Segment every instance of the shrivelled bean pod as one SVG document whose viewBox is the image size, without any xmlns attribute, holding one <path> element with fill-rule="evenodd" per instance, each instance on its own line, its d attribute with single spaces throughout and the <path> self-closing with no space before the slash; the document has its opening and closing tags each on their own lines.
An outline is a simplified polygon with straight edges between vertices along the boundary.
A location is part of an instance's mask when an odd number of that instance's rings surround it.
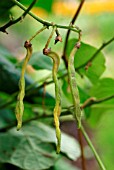
<svg viewBox="0 0 114 170">
<path fill-rule="evenodd" d="M 52 58 L 53 60 L 53 68 L 52 70 L 53 80 L 55 84 L 55 100 L 54 115 L 54 121 L 56 130 L 57 144 L 57 153 L 61 152 L 60 151 L 61 143 L 61 134 L 60 127 L 59 118 L 61 111 L 61 95 L 59 82 L 57 76 L 58 69 L 60 62 L 60 57 L 54 52 L 49 49 L 45 49 L 44 48 L 43 53 L 46 55 Z"/>
<path fill-rule="evenodd" d="M 19 82 L 19 93 L 17 98 L 17 102 L 16 106 L 15 111 L 17 122 L 17 130 L 21 130 L 20 129 L 22 125 L 22 118 L 24 110 L 24 106 L 23 101 L 25 94 L 25 80 L 24 76 L 27 64 L 32 54 L 32 44 L 28 41 L 26 41 L 24 45 L 25 49 L 26 47 L 27 52 L 22 68 L 21 74 Z"/>
<path fill-rule="evenodd" d="M 71 91 L 73 99 L 74 107 L 74 116 L 75 116 L 77 121 L 78 127 L 79 129 L 81 126 L 81 114 L 80 103 L 80 99 L 78 89 L 75 75 L 76 73 L 75 74 L 74 60 L 74 56 L 77 50 L 80 46 L 80 42 L 77 42 L 75 46 L 71 52 L 68 60 L 68 74 L 70 86 Z"/>
</svg>

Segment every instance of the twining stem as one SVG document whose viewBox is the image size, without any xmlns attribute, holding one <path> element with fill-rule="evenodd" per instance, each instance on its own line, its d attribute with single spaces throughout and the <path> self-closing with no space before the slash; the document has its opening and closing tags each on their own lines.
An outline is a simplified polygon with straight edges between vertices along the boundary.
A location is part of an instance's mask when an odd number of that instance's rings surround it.
<svg viewBox="0 0 114 170">
<path fill-rule="evenodd" d="M 84 126 L 83 128 L 82 124 L 80 128 L 89 146 L 93 152 L 94 155 L 99 165 L 102 170 L 106 170 L 106 169 L 102 161 L 101 160 L 101 159 L 95 149 L 90 139 L 89 138 L 89 137 L 84 129 Z"/>
<path fill-rule="evenodd" d="M 57 24 L 53 24 L 53 22 L 48 22 L 40 18 L 31 12 L 29 10 L 28 14 L 34 18 L 36 20 L 42 24 L 48 27 L 51 26 L 51 27 L 56 26 L 54 27 L 65 29 L 69 29 L 73 31 L 78 33 L 79 32 L 81 31 L 76 28 L 77 27 L 71 26 L 66 26 Z M 27 8 L 19 2 L 16 0 L 10 0 L 13 2 L 19 7 L 23 10 L 26 11 Z"/>
<path fill-rule="evenodd" d="M 32 44 L 28 41 L 26 41 L 24 47 L 25 45 L 26 50 L 27 48 L 27 53 L 22 67 L 21 76 L 19 82 L 19 93 L 17 98 L 17 102 L 15 112 L 17 120 L 17 130 L 19 130 L 21 128 L 22 124 L 22 119 L 24 108 L 23 100 L 25 95 L 25 80 L 24 76 L 27 64 L 32 54 Z"/>
<path fill-rule="evenodd" d="M 29 7 L 27 8 L 26 9 L 24 13 L 18 18 L 15 20 L 13 20 L 13 19 L 8 22 L 8 23 L 1 27 L 0 26 L 0 31 L 1 31 L 8 34 L 6 30 L 6 29 L 12 25 L 13 25 L 20 21 L 24 19 L 25 17 L 29 12 L 37 1 L 38 0 L 33 0 Z"/>
<path fill-rule="evenodd" d="M 72 30 L 68 29 L 65 40 L 63 51 L 63 56 L 62 57 L 65 63 L 67 69 L 68 65 L 68 62 L 66 54 L 66 50 L 68 42 L 69 36 L 71 31 Z M 85 1 L 86 0 L 81 0 L 80 4 L 79 5 L 77 10 L 76 11 L 76 12 L 73 17 L 69 25 L 74 25 L 75 22 L 78 16 Z"/>
</svg>

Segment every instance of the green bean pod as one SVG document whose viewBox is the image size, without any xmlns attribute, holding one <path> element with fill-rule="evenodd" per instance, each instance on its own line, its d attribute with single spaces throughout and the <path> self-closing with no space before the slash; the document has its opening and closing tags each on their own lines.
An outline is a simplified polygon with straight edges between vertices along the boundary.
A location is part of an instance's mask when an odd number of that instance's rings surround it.
<svg viewBox="0 0 114 170">
<path fill-rule="evenodd" d="M 24 47 L 26 48 L 27 52 L 22 68 L 21 74 L 19 82 L 19 93 L 17 98 L 17 102 L 16 106 L 15 111 L 17 122 L 17 130 L 21 130 L 20 129 L 22 125 L 22 118 L 24 110 L 24 106 L 23 101 L 25 94 L 25 80 L 24 76 L 27 64 L 32 54 L 32 46 L 30 42 L 28 41 L 26 41 Z"/>
<path fill-rule="evenodd" d="M 55 100 L 54 115 L 54 121 L 56 130 L 57 146 L 57 153 L 61 152 L 60 151 L 61 143 L 61 134 L 60 127 L 59 118 L 61 111 L 61 95 L 59 82 L 57 76 L 58 69 L 60 62 L 60 57 L 54 52 L 49 49 L 44 49 L 44 54 L 52 58 L 53 60 L 53 68 L 52 70 L 53 80 L 55 84 Z"/>
<path fill-rule="evenodd" d="M 74 60 L 74 56 L 76 52 L 79 47 L 79 43 L 78 42 L 71 52 L 68 60 L 68 74 L 70 86 L 71 91 L 74 105 L 74 115 L 77 121 L 78 128 L 82 127 L 81 126 L 81 113 L 80 104 L 80 100 L 77 84 L 75 74 Z"/>
</svg>

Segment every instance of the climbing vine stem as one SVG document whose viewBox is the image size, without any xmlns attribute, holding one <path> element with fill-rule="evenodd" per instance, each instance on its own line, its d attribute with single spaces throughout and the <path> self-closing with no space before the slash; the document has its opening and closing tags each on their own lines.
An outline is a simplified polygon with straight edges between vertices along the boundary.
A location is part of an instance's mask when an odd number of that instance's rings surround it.
<svg viewBox="0 0 114 170">
<path fill-rule="evenodd" d="M 106 169 L 100 158 L 93 145 L 90 139 L 89 138 L 89 137 L 84 129 L 84 126 L 83 128 L 82 124 L 80 128 L 88 144 L 93 152 L 96 159 L 98 163 L 102 170 L 106 170 Z"/>
<path fill-rule="evenodd" d="M 50 26 L 53 27 L 54 26 L 58 28 L 64 29 L 68 29 L 78 33 L 79 32 L 81 31 L 79 30 L 78 29 L 78 28 L 72 25 L 68 26 L 56 24 L 53 25 L 53 22 L 48 22 L 40 18 L 31 12 L 29 10 L 28 14 L 36 20 L 42 24 L 48 27 Z M 19 2 L 16 0 L 11 0 L 12 2 L 23 10 L 26 11 L 27 8 Z"/>
</svg>

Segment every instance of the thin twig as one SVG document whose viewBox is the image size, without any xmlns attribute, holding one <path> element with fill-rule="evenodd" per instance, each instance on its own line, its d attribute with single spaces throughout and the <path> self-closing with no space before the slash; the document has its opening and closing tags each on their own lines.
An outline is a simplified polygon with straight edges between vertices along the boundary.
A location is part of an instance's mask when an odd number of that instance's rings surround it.
<svg viewBox="0 0 114 170">
<path fill-rule="evenodd" d="M 66 69 L 68 67 L 68 63 L 66 55 L 66 50 L 68 42 L 69 36 L 71 31 L 69 28 L 66 35 L 65 44 L 64 42 L 63 56 L 62 57 L 65 63 Z M 81 1 L 77 10 L 76 11 L 76 12 L 72 19 L 70 23 L 70 25 L 74 25 L 75 22 L 78 16 L 85 1 L 86 0 L 81 0 Z"/>
<path fill-rule="evenodd" d="M 81 107 L 81 109 L 83 109 L 92 105 L 102 103 L 103 102 L 111 99 L 114 98 L 114 93 L 113 95 L 103 98 L 97 100 L 93 97 L 91 97 L 85 101 Z"/>
<path fill-rule="evenodd" d="M 114 41 L 114 37 L 111 38 L 111 39 L 101 45 L 98 49 L 92 56 L 92 57 L 83 64 L 76 68 L 76 70 L 78 70 L 83 67 L 87 65 L 89 67 L 94 59 L 97 57 L 101 50 L 102 50 L 112 42 Z"/>
<path fill-rule="evenodd" d="M 8 23 L 1 27 L 0 26 L 0 31 L 1 31 L 8 34 L 9 33 L 5 30 L 12 25 L 13 25 L 20 21 L 24 19 L 25 17 L 29 12 L 37 1 L 38 0 L 33 0 L 33 1 L 30 5 L 20 17 L 15 20 L 13 20 L 13 19 L 8 22 Z"/>
</svg>

